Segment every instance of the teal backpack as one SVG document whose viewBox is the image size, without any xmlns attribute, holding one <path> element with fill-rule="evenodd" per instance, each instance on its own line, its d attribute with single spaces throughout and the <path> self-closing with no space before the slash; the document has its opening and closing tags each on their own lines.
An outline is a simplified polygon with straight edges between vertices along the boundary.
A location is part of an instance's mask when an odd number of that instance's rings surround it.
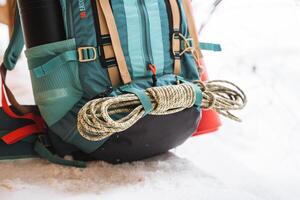
<svg viewBox="0 0 300 200">
<path fill-rule="evenodd" d="M 19 105 L 5 83 L 6 70 L 12 70 L 16 64 L 24 45 L 21 22 L 17 11 L 13 35 L 1 66 L 2 84 L 2 104 L 3 108 L 0 113 L 1 123 L 0 159 L 13 159 L 40 156 L 54 163 L 72 166 L 84 167 L 86 161 L 101 160 L 113 163 L 129 162 L 143 159 L 163 153 L 181 144 L 193 134 L 201 117 L 201 109 L 202 91 L 192 82 L 200 79 L 199 69 L 202 56 L 200 48 L 208 50 L 221 51 L 220 46 L 206 43 L 199 44 L 196 30 L 191 11 L 190 0 L 60 0 L 64 21 L 67 40 L 38 46 L 24 50 L 28 63 L 36 106 L 25 106 Z M 92 131 L 86 133 L 80 126 L 79 114 L 91 101 L 97 104 L 96 100 L 123 96 L 129 98 L 136 97 L 143 111 L 141 119 L 137 120 L 125 129 L 121 129 L 110 134 L 97 134 Z M 178 85 L 178 83 L 185 83 L 191 85 L 195 94 L 193 105 L 178 112 L 171 112 L 167 115 L 160 115 L 150 114 L 155 108 L 149 97 L 149 88 L 156 88 Z M 121 107 L 123 114 L 117 113 L 113 116 L 117 122 L 124 117 L 125 107 Z M 87 111 L 87 116 L 93 115 L 92 111 Z M 13 106 L 7 105 L 9 100 Z M 72 159 L 65 159 L 71 155 Z"/>
</svg>

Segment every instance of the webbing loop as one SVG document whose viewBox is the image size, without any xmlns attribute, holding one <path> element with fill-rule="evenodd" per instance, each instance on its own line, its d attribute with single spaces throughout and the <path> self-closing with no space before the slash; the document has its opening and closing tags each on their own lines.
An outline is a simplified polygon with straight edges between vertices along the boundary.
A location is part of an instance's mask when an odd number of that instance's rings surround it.
<svg viewBox="0 0 300 200">
<path fill-rule="evenodd" d="M 124 85 L 126 86 L 121 86 L 120 89 L 121 91 L 134 94 L 138 97 L 145 111 L 144 116 L 148 114 L 153 110 L 153 106 L 152 105 L 151 100 L 144 90 L 133 88 L 133 87 L 129 85 Z"/>
</svg>

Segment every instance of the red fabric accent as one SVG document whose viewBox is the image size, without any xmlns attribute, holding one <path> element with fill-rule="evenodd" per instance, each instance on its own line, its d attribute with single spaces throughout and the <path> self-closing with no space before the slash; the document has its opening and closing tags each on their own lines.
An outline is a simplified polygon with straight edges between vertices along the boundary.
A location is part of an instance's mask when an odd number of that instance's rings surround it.
<svg viewBox="0 0 300 200">
<path fill-rule="evenodd" d="M 33 125 L 27 125 L 23 127 L 17 129 L 2 137 L 2 140 L 7 144 L 13 144 L 29 136 L 34 134 L 41 133 L 41 131 L 37 125 L 35 124 L 31 124 Z"/>
<path fill-rule="evenodd" d="M 147 65 L 149 66 L 149 68 L 153 75 L 156 75 L 157 74 L 157 70 L 155 65 L 151 64 Z"/>
<path fill-rule="evenodd" d="M 23 115 L 18 115 L 12 111 L 8 104 L 7 98 L 6 95 L 6 90 L 4 80 L 2 80 L 1 90 L 2 100 L 2 107 L 6 114 L 12 118 L 19 119 L 27 119 L 33 121 L 33 124 L 22 127 L 11 132 L 1 138 L 6 144 L 13 144 L 31 135 L 44 132 L 45 128 L 45 124 L 44 121 L 41 116 L 38 115 L 34 113 L 27 113 Z"/>
</svg>

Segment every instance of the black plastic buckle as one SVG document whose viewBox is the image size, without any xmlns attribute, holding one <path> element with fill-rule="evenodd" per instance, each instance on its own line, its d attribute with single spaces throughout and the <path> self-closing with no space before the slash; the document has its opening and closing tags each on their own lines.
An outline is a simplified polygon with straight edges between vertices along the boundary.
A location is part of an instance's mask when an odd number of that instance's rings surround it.
<svg viewBox="0 0 300 200">
<path fill-rule="evenodd" d="M 102 64 L 104 68 L 108 68 L 112 67 L 117 66 L 117 62 L 115 58 L 110 58 L 106 59 L 102 58 L 101 61 Z"/>
<path fill-rule="evenodd" d="M 180 34 L 182 33 L 178 30 L 173 30 L 172 36 L 173 38 L 178 39 L 180 39 Z M 175 38 L 175 37 L 176 37 L 177 38 Z"/>
<path fill-rule="evenodd" d="M 44 146 L 48 148 L 49 147 L 51 147 L 51 144 L 49 140 L 45 134 L 42 134 L 38 135 L 38 141 Z"/>
<path fill-rule="evenodd" d="M 100 45 L 104 46 L 112 44 L 111 38 L 109 34 L 105 34 L 107 35 L 101 35 L 100 38 Z"/>
</svg>

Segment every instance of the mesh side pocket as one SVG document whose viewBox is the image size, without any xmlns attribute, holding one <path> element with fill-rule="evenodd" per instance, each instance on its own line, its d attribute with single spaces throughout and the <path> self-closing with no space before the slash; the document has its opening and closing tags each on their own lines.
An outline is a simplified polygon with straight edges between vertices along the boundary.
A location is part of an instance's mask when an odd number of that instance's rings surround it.
<svg viewBox="0 0 300 200">
<path fill-rule="evenodd" d="M 37 67 L 42 65 L 52 59 L 68 51 L 76 49 L 75 39 L 68 40 L 39 46 L 27 50 L 26 53 L 30 70 L 32 85 L 35 101 L 38 106 L 43 117 L 49 126 L 51 126 L 63 117 L 82 97 L 82 90 L 79 78 L 78 65 L 77 61 L 62 62 L 52 66 L 49 72 L 43 76 L 36 76 L 34 69 Z"/>
</svg>

